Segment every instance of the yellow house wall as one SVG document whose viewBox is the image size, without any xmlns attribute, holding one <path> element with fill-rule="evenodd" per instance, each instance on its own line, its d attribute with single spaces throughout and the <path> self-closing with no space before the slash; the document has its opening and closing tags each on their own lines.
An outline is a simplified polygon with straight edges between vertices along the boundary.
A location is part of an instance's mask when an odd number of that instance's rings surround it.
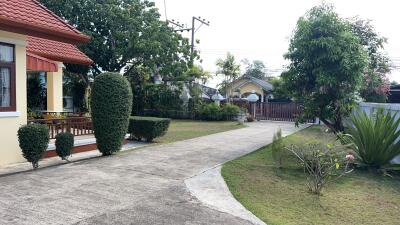
<svg viewBox="0 0 400 225">
<path fill-rule="evenodd" d="M 62 63 L 58 63 L 58 72 L 48 72 L 47 75 L 47 111 L 60 112 L 64 111 L 63 110 L 63 72 Z"/>
<path fill-rule="evenodd" d="M 232 96 L 234 95 L 237 89 L 240 89 L 240 94 L 242 95 L 246 93 L 252 93 L 253 89 L 257 94 L 262 95 L 263 95 L 263 90 L 259 86 L 255 84 L 250 82 L 251 83 L 242 84 L 248 81 L 237 81 L 237 82 L 232 84 L 231 86 L 227 88 L 227 97 Z"/>
<path fill-rule="evenodd" d="M 27 111 L 26 66 L 26 36 L 2 31 L 0 31 L 0 42 L 6 43 L 15 44 L 16 81 L 16 112 L 0 112 L 0 166 L 7 164 L 25 161 L 20 150 L 17 136 L 17 132 L 20 126 L 27 123 Z"/>
<path fill-rule="evenodd" d="M 226 89 L 226 96 L 224 97 L 232 97 L 235 92 L 236 91 L 238 86 L 240 86 L 240 83 L 241 85 L 243 81 L 239 80 L 235 80 L 237 81 L 233 81 Z"/>
<path fill-rule="evenodd" d="M 246 84 L 241 87 L 240 88 L 240 93 L 243 94 L 248 93 L 252 93 L 253 89 L 257 94 L 262 95 L 263 95 L 263 90 L 258 86 L 252 83 L 248 83 Z"/>
</svg>

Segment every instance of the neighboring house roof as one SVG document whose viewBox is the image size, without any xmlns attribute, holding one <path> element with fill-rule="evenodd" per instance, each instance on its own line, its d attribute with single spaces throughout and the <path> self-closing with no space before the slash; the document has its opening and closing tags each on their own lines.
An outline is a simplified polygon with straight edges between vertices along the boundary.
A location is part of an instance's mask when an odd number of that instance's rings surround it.
<svg viewBox="0 0 400 225">
<path fill-rule="evenodd" d="M 90 37 L 83 34 L 75 28 L 67 23 L 61 18 L 56 15 L 41 4 L 36 0 L 0 0 L 0 29 L 11 32 L 33 36 L 75 44 L 84 43 L 89 41 Z"/>
<path fill-rule="evenodd" d="M 273 90 L 273 85 L 266 81 L 250 76 L 245 75 L 243 76 L 229 84 L 232 88 L 239 88 L 244 85 L 251 82 L 258 86 L 265 91 L 269 91 Z"/>
<path fill-rule="evenodd" d="M 273 89 L 273 85 L 266 81 L 250 76 L 244 76 L 244 77 L 249 79 L 253 82 L 260 86 L 260 87 L 266 91 L 269 91 Z"/>
<path fill-rule="evenodd" d="M 75 46 L 71 44 L 35 37 L 29 36 L 28 41 L 27 51 L 46 58 L 51 60 L 63 62 L 67 63 L 78 64 L 90 65 L 94 62 L 83 53 Z"/>
<path fill-rule="evenodd" d="M 196 84 L 202 91 L 202 97 L 205 98 L 212 98 L 210 97 L 217 93 L 217 89 L 213 88 L 200 84 L 196 83 Z"/>
</svg>

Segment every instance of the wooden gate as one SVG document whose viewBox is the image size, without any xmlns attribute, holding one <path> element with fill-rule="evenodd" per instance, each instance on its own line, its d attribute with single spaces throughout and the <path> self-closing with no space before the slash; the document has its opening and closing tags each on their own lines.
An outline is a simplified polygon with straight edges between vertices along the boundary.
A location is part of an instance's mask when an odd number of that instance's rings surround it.
<svg viewBox="0 0 400 225">
<path fill-rule="evenodd" d="M 265 120 L 286 121 L 295 121 L 298 115 L 303 111 L 300 110 L 302 110 L 300 105 L 295 103 L 285 103 L 267 102 L 261 103 L 257 102 L 259 103 L 251 103 L 249 106 L 249 113 L 254 116 L 255 115 L 255 119 L 258 120 Z M 307 119 L 307 122 L 313 122 L 313 119 Z M 254 112 L 255 109 L 255 113 Z"/>
</svg>

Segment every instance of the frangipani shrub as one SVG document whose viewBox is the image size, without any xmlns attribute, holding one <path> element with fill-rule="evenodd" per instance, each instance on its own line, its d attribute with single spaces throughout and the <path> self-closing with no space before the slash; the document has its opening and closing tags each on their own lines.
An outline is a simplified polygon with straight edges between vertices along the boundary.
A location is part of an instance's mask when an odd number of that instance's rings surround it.
<svg viewBox="0 0 400 225">
<path fill-rule="evenodd" d="M 325 146 L 318 144 L 309 143 L 309 144 L 302 146 L 291 145 L 291 146 L 285 148 L 290 152 L 298 159 L 300 164 L 302 165 L 307 176 L 307 185 L 309 192 L 313 194 L 320 195 L 323 188 L 329 183 L 334 181 L 348 173 L 352 172 L 350 165 L 354 159 L 354 156 L 351 154 L 345 154 L 342 152 L 338 152 L 333 144 L 328 144 Z"/>
</svg>

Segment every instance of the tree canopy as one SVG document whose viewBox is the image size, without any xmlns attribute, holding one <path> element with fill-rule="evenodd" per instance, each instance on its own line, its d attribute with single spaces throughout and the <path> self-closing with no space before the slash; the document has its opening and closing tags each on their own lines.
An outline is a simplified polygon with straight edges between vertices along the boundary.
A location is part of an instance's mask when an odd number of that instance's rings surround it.
<svg viewBox="0 0 400 225">
<path fill-rule="evenodd" d="M 243 60 L 243 62 L 246 66 L 246 69 L 244 75 L 251 76 L 260 79 L 265 79 L 267 75 L 266 72 L 266 67 L 264 63 L 260 60 L 255 60 L 251 62 L 246 59 L 247 60 Z"/>
<path fill-rule="evenodd" d="M 206 71 L 199 65 L 193 65 L 189 67 L 189 68 L 184 74 L 185 78 L 189 80 L 193 80 L 197 79 L 198 80 L 203 84 L 205 84 L 210 77 L 211 79 L 211 74 L 207 71 Z"/>
<path fill-rule="evenodd" d="M 304 16 L 299 19 L 296 27 L 290 41 L 290 46 L 285 58 L 291 62 L 288 68 L 288 72 L 281 75 L 291 96 L 304 105 L 304 116 L 318 117 L 329 127 L 336 131 L 343 130 L 342 119 L 343 115 L 348 112 L 354 101 L 356 94 L 360 87 L 366 65 L 366 54 L 364 50 L 359 37 L 353 33 L 351 24 L 347 21 L 339 17 L 334 11 L 331 5 L 323 4 L 313 8 Z"/>
<path fill-rule="evenodd" d="M 281 101 L 290 101 L 290 95 L 289 97 L 288 92 L 286 89 L 285 83 L 284 83 L 282 78 L 280 77 L 273 77 L 267 81 L 274 86 L 272 92 L 274 99 L 278 99 Z"/>
<path fill-rule="evenodd" d="M 182 74 L 187 70 L 187 66 L 190 60 L 190 46 L 188 39 L 184 38 L 168 26 L 166 22 L 160 20 L 160 15 L 154 3 L 150 1 L 134 0 L 40 0 L 43 4 L 58 15 L 62 17 L 79 30 L 92 37 L 91 41 L 87 44 L 78 47 L 87 54 L 94 62 L 90 69 L 94 76 L 106 71 L 115 72 L 121 72 L 122 69 L 126 68 L 126 72 L 139 68 L 149 73 L 156 69 L 162 75 L 168 79 Z M 73 71 L 84 72 L 84 68 L 74 65 L 66 68 Z"/>
<path fill-rule="evenodd" d="M 367 69 L 364 73 L 363 83 L 360 90 L 360 96 L 365 100 L 369 102 L 386 102 L 387 97 L 389 90 L 389 81 L 386 75 L 390 72 L 389 57 L 383 52 L 384 46 L 387 42 L 386 38 L 379 35 L 372 24 L 370 20 L 365 20 L 355 17 L 350 20 L 352 23 L 352 30 L 360 39 L 361 43 L 364 47 L 367 52 L 368 58 L 368 65 Z"/>
</svg>

